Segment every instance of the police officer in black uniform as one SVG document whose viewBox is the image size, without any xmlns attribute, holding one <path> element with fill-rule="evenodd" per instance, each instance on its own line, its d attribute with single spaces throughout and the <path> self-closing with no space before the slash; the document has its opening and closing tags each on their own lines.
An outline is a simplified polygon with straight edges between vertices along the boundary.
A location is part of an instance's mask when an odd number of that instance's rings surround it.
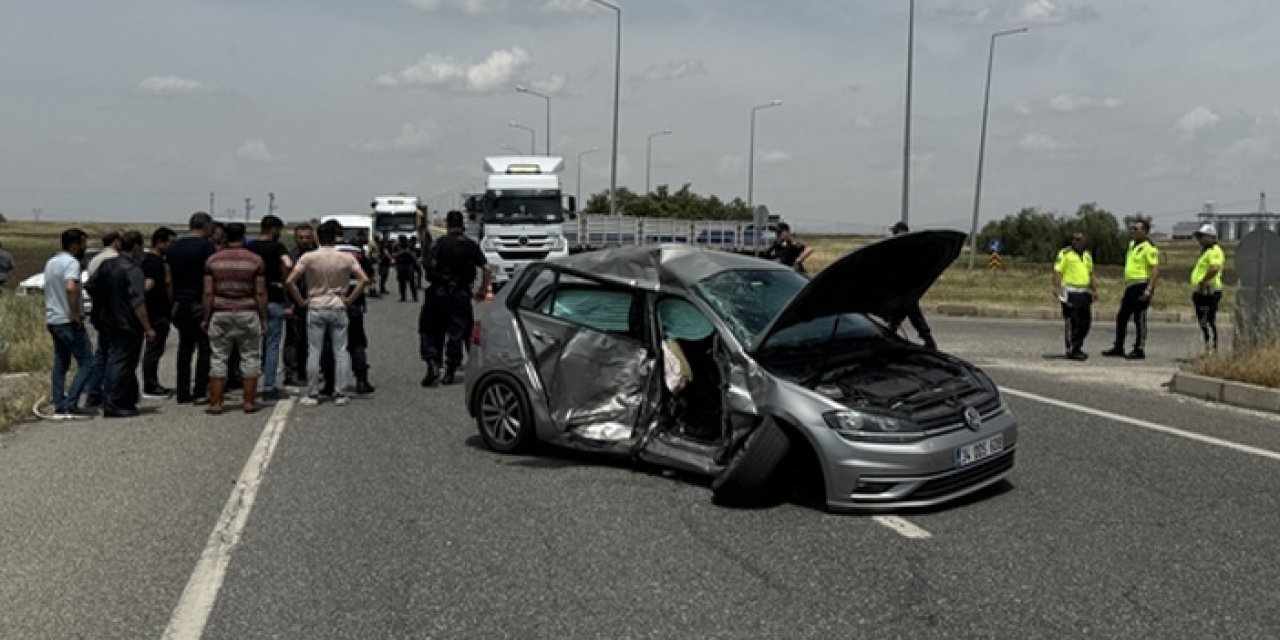
<svg viewBox="0 0 1280 640">
<path fill-rule="evenodd" d="M 905 314 L 892 318 L 886 318 L 890 331 L 896 334 L 904 320 L 909 321 L 919 336 L 926 348 L 937 351 L 937 345 L 929 325 L 923 314 L 918 301 L 908 308 Z M 891 232 L 895 236 L 910 232 L 907 223 L 900 221 L 891 227 Z"/>
<path fill-rule="evenodd" d="M 421 383 L 425 388 L 435 384 L 441 368 L 443 347 L 445 364 L 442 384 L 452 384 L 463 355 L 463 341 L 473 326 L 473 286 L 478 268 L 483 271 L 482 285 L 474 295 L 476 300 L 483 301 L 491 281 L 491 270 L 478 244 L 465 236 L 465 223 L 461 211 L 452 210 L 446 214 L 447 235 L 433 242 L 426 259 L 426 271 L 429 284 L 419 318 L 420 351 L 428 369 Z"/>
</svg>

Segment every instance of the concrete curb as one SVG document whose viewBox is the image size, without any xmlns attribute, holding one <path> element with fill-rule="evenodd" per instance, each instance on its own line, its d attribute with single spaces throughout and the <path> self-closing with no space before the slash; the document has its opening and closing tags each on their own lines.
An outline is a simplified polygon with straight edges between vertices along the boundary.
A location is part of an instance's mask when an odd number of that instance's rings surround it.
<svg viewBox="0 0 1280 640">
<path fill-rule="evenodd" d="M 1062 317 L 1060 309 L 1032 308 L 985 307 L 976 305 L 951 303 L 941 303 L 934 307 L 935 314 L 943 316 L 1012 319 L 1024 319 L 1061 321 Z M 1164 323 L 1168 324 L 1195 323 L 1194 312 L 1151 311 L 1147 315 L 1148 323 Z M 1115 321 L 1115 310 L 1095 310 L 1093 314 L 1095 322 Z"/>
<path fill-rule="evenodd" d="M 1238 407 L 1280 414 L 1280 390 L 1266 387 L 1214 378 L 1183 372 L 1176 372 L 1170 387 L 1174 392 L 1204 400 L 1216 402 Z"/>
</svg>

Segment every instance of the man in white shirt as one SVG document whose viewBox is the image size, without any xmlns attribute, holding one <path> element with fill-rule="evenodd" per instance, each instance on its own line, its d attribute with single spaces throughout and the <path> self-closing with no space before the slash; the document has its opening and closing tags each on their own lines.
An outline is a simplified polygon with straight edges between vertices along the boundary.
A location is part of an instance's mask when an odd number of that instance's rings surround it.
<svg viewBox="0 0 1280 640">
<path fill-rule="evenodd" d="M 52 414 L 36 412 L 42 419 L 67 420 L 86 416 L 78 412 L 79 397 L 85 388 L 95 384 L 92 346 L 84 324 L 81 270 L 87 235 L 79 229 L 68 229 L 61 234 L 62 250 L 48 261 L 45 268 L 45 307 L 46 323 L 54 344 L 54 361 L 51 380 L 51 394 Z M 76 360 L 77 370 L 70 389 L 66 390 L 66 376 L 72 358 Z"/>
</svg>

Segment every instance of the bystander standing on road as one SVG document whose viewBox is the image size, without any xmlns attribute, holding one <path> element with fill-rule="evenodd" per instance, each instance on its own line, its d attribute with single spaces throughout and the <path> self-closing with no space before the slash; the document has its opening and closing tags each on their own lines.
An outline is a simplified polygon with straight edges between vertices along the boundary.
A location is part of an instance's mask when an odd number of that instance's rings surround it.
<svg viewBox="0 0 1280 640">
<path fill-rule="evenodd" d="M 380 295 L 384 295 L 388 294 L 387 286 L 393 261 L 392 255 L 394 251 L 394 245 L 390 237 L 390 233 L 384 233 L 380 235 L 378 242 L 379 246 L 379 257 L 377 262 L 378 268 L 378 290 Z"/>
<path fill-rule="evenodd" d="M 265 268 L 262 258 L 244 247 L 246 228 L 239 222 L 225 225 L 226 248 L 214 254 L 207 260 L 203 296 L 204 317 L 202 327 L 208 334 L 212 352 L 210 375 L 210 399 L 206 414 L 217 415 L 222 413 L 231 352 L 234 346 L 239 348 L 243 393 L 243 409 L 246 414 L 257 411 L 257 384 L 261 369 L 260 355 L 263 329 L 267 322 L 267 295 L 265 281 Z"/>
<path fill-rule="evenodd" d="M 1225 266 L 1225 254 L 1217 239 L 1216 228 L 1211 224 L 1204 224 L 1194 235 L 1201 247 L 1201 252 L 1190 276 L 1190 282 L 1195 288 L 1192 298 L 1198 322 L 1204 338 L 1206 351 L 1216 352 L 1218 348 L 1218 330 L 1216 324 L 1216 316 L 1222 296 L 1222 277 Z"/>
<path fill-rule="evenodd" d="M 61 235 L 61 251 L 47 261 L 44 272 L 45 291 L 44 296 L 46 326 L 51 336 L 54 350 L 51 384 L 50 413 L 36 411 L 38 416 L 46 419 L 65 420 L 89 416 L 80 412 L 78 408 L 80 396 L 87 385 L 91 383 L 93 352 L 90 338 L 84 326 L 82 272 L 87 236 L 81 229 L 67 229 Z M 78 367 L 70 388 L 66 389 L 66 377 L 73 357 Z"/>
<path fill-rule="evenodd" d="M 102 315 L 98 305 L 94 303 L 90 315 L 91 322 L 95 329 L 97 340 L 93 367 L 96 373 L 90 377 L 97 384 L 90 384 L 86 389 L 86 406 L 95 409 L 103 406 L 104 400 L 111 386 L 110 373 L 108 365 L 110 349 L 110 332 L 104 332 L 99 326 Z M 124 230 L 112 230 L 104 234 L 101 241 L 104 248 L 87 264 L 86 275 L 86 283 L 92 282 L 95 275 L 104 263 L 119 257 L 120 240 Z M 91 303 L 95 297 L 93 286 L 86 287 Z"/>
<path fill-rule="evenodd" d="M 801 243 L 795 241 L 788 223 L 779 223 L 777 227 L 777 237 L 774 243 L 765 252 L 762 257 L 769 260 L 773 260 L 790 267 L 803 274 L 807 272 L 803 263 L 812 255 L 814 250 Z"/>
<path fill-rule="evenodd" d="M 165 257 L 177 233 L 167 227 L 160 227 L 153 232 L 151 239 L 151 249 L 143 258 L 141 266 L 144 279 L 147 312 L 152 326 L 156 333 L 156 339 L 147 343 L 143 361 L 143 396 L 150 398 L 167 398 L 173 395 L 174 391 L 161 385 L 158 374 L 159 363 L 164 353 L 167 340 L 170 332 L 173 303 L 173 281 L 171 271 Z"/>
<path fill-rule="evenodd" d="M 172 321 L 180 336 L 176 365 L 177 402 L 202 404 L 206 401 L 211 354 L 207 336 L 201 327 L 204 315 L 203 304 L 204 275 L 207 260 L 215 253 L 215 246 L 208 238 L 213 222 L 208 213 L 196 212 L 189 218 L 189 234 L 173 242 L 166 256 L 174 283 L 174 306 Z M 192 359 L 195 355 L 194 382 L 192 372 Z"/>
<path fill-rule="evenodd" d="M 104 400 L 103 416 L 109 418 L 132 417 L 138 415 L 138 403 L 141 397 L 137 374 L 138 365 L 142 355 L 144 341 L 153 342 L 157 337 L 148 317 L 145 292 L 145 279 L 140 265 L 144 252 L 144 240 L 141 232 L 129 231 L 121 236 L 118 257 L 103 263 L 90 279 L 90 289 L 98 293 L 94 307 L 102 310 L 99 331 L 109 336 L 110 351 L 107 372 L 103 377 L 109 381 Z"/>
<path fill-rule="evenodd" d="M 284 385 L 306 387 L 307 375 L 306 368 L 308 347 L 306 307 L 295 305 L 292 297 L 287 297 L 285 332 L 285 345 L 282 359 L 285 372 Z M 317 248 L 314 228 L 307 224 L 297 224 L 293 230 L 295 247 L 290 254 L 291 261 L 295 266 L 303 255 Z M 305 300 L 307 294 L 307 283 L 304 276 L 295 283 Z"/>
<path fill-rule="evenodd" d="M 470 332 L 474 323 L 472 298 L 483 301 L 489 288 L 492 276 L 491 269 L 478 244 L 465 236 L 465 223 L 462 213 L 457 210 L 446 213 L 447 234 L 434 242 L 426 260 L 426 271 L 429 284 L 419 316 L 420 351 L 427 368 L 421 383 L 423 387 L 433 386 L 440 375 L 441 365 L 445 365 L 442 384 L 452 384 L 457 370 L 462 364 L 463 340 Z M 480 288 L 476 291 L 472 287 L 479 269 L 483 275 Z"/>
<path fill-rule="evenodd" d="M 283 280 L 293 265 L 287 249 L 280 241 L 284 226 L 283 221 L 274 215 L 266 215 L 261 222 L 261 235 L 248 245 L 248 249 L 263 259 L 268 305 L 266 332 L 264 340 L 262 365 L 263 371 L 262 377 L 263 399 L 278 400 L 284 397 L 277 384 L 284 329 L 286 297 Z"/>
<path fill-rule="evenodd" d="M 9 279 L 11 273 L 15 267 L 11 253 L 4 249 L 2 244 L 0 244 L 0 293 L 2 293 L 5 286 Z"/>
<path fill-rule="evenodd" d="M 909 321 L 926 348 L 936 350 L 937 346 L 932 334 L 931 328 L 924 316 L 918 301 L 915 301 L 907 310 L 904 315 L 893 318 L 886 318 L 891 333 L 897 333 L 904 319 Z M 910 232 L 907 223 L 901 221 L 891 226 L 891 232 L 895 236 Z"/>
<path fill-rule="evenodd" d="M 1094 265 L 1091 253 L 1086 248 L 1086 237 L 1082 231 L 1075 231 L 1069 246 L 1060 250 L 1055 261 L 1052 282 L 1053 295 L 1060 303 L 1065 324 L 1064 335 L 1065 352 L 1068 359 L 1080 361 L 1087 360 L 1088 356 L 1082 349 L 1091 327 L 1092 315 L 1091 306 L 1097 295 L 1093 277 Z"/>
<path fill-rule="evenodd" d="M 341 226 L 330 220 L 322 224 L 317 233 L 322 248 L 301 256 L 286 282 L 289 291 L 297 306 L 307 308 L 308 349 L 307 360 L 308 387 L 306 396 L 299 403 L 310 406 L 318 405 L 320 398 L 321 351 L 327 335 L 332 343 L 332 352 L 335 363 L 334 400 L 336 405 L 342 406 L 351 402 L 346 392 L 349 380 L 350 358 L 347 352 L 349 318 L 346 309 L 353 301 L 361 296 L 369 281 L 356 258 L 335 248 L 336 239 L 341 235 Z M 305 276 L 308 296 L 304 299 L 296 283 Z M 353 277 L 358 281 L 355 289 L 347 294 L 349 283 Z"/>
<path fill-rule="evenodd" d="M 395 267 L 401 302 L 406 302 L 406 290 L 411 290 L 414 303 L 419 300 L 418 289 L 415 283 L 415 274 L 417 267 L 417 258 L 406 236 L 401 235 L 397 242 L 394 257 Z"/>
<path fill-rule="evenodd" d="M 365 316 L 367 309 L 366 296 L 370 291 L 367 288 L 365 293 L 353 299 L 347 307 L 349 322 L 347 351 L 351 360 L 353 374 L 356 382 L 355 392 L 362 395 L 374 393 L 375 389 L 370 383 L 368 377 L 369 366 L 367 353 L 369 342 L 365 326 Z M 331 338 L 322 351 L 322 374 L 325 381 L 322 395 L 333 393 L 335 381 L 335 362 L 332 356 Z M 359 254 L 358 260 L 361 268 L 367 274 L 373 273 L 372 262 L 363 254 Z M 349 286 L 348 295 L 354 293 L 354 286 Z"/>
<path fill-rule="evenodd" d="M 1154 294 L 1159 275 L 1159 249 L 1149 240 L 1150 222 L 1136 219 L 1130 226 L 1132 238 L 1126 253 L 1124 271 L 1125 289 L 1116 320 L 1115 340 L 1112 348 L 1101 354 L 1110 357 L 1123 357 L 1133 360 L 1145 359 L 1145 344 L 1147 336 L 1147 311 Z M 1135 326 L 1135 342 L 1133 350 L 1126 354 L 1124 350 L 1128 323 L 1131 318 Z"/>
</svg>

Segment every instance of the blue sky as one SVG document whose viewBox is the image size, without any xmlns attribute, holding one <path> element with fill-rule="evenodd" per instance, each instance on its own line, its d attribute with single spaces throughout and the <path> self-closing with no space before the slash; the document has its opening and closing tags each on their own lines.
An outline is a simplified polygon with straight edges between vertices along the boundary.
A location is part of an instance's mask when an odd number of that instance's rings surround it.
<svg viewBox="0 0 1280 640">
<path fill-rule="evenodd" d="M 527 133 L 507 126 L 509 119 L 534 127 L 543 147 L 543 102 L 513 91 L 522 82 L 553 94 L 552 152 L 568 156 L 567 184 L 574 185 L 578 151 L 599 147 L 583 164 L 584 191 L 607 189 L 612 89 L 613 14 L 582 0 L 402 0 L 245 2 L 241 0 L 67 0 L 15 4 L 0 24 L 0 144 L 0 211 L 19 219 L 39 207 L 49 219 L 182 220 L 217 192 L 219 217 L 251 195 L 261 214 L 272 191 L 286 219 L 362 210 L 374 194 L 401 191 L 422 194 L 441 206 L 482 180 L 482 157 L 529 144 Z M 1029 205 L 1066 212 L 1089 200 L 1122 214 L 1143 210 L 1165 226 L 1190 216 L 1206 199 L 1252 211 L 1258 191 L 1271 188 L 1280 154 L 1280 114 L 1274 82 L 1280 63 L 1270 42 L 1280 21 L 1280 8 L 1269 2 L 1002 0 L 918 0 L 911 209 L 915 225 L 965 228 L 971 211 L 988 37 L 994 30 L 1028 25 L 1031 32 L 999 40 L 982 206 L 984 221 Z M 620 184 L 642 189 L 647 133 L 670 128 L 676 134 L 655 141 L 652 179 L 730 198 L 745 195 L 750 107 L 778 98 L 785 106 L 759 113 L 755 199 L 807 228 L 880 231 L 899 216 L 907 0 L 685 0 L 618 1 L 625 8 Z"/>
</svg>

